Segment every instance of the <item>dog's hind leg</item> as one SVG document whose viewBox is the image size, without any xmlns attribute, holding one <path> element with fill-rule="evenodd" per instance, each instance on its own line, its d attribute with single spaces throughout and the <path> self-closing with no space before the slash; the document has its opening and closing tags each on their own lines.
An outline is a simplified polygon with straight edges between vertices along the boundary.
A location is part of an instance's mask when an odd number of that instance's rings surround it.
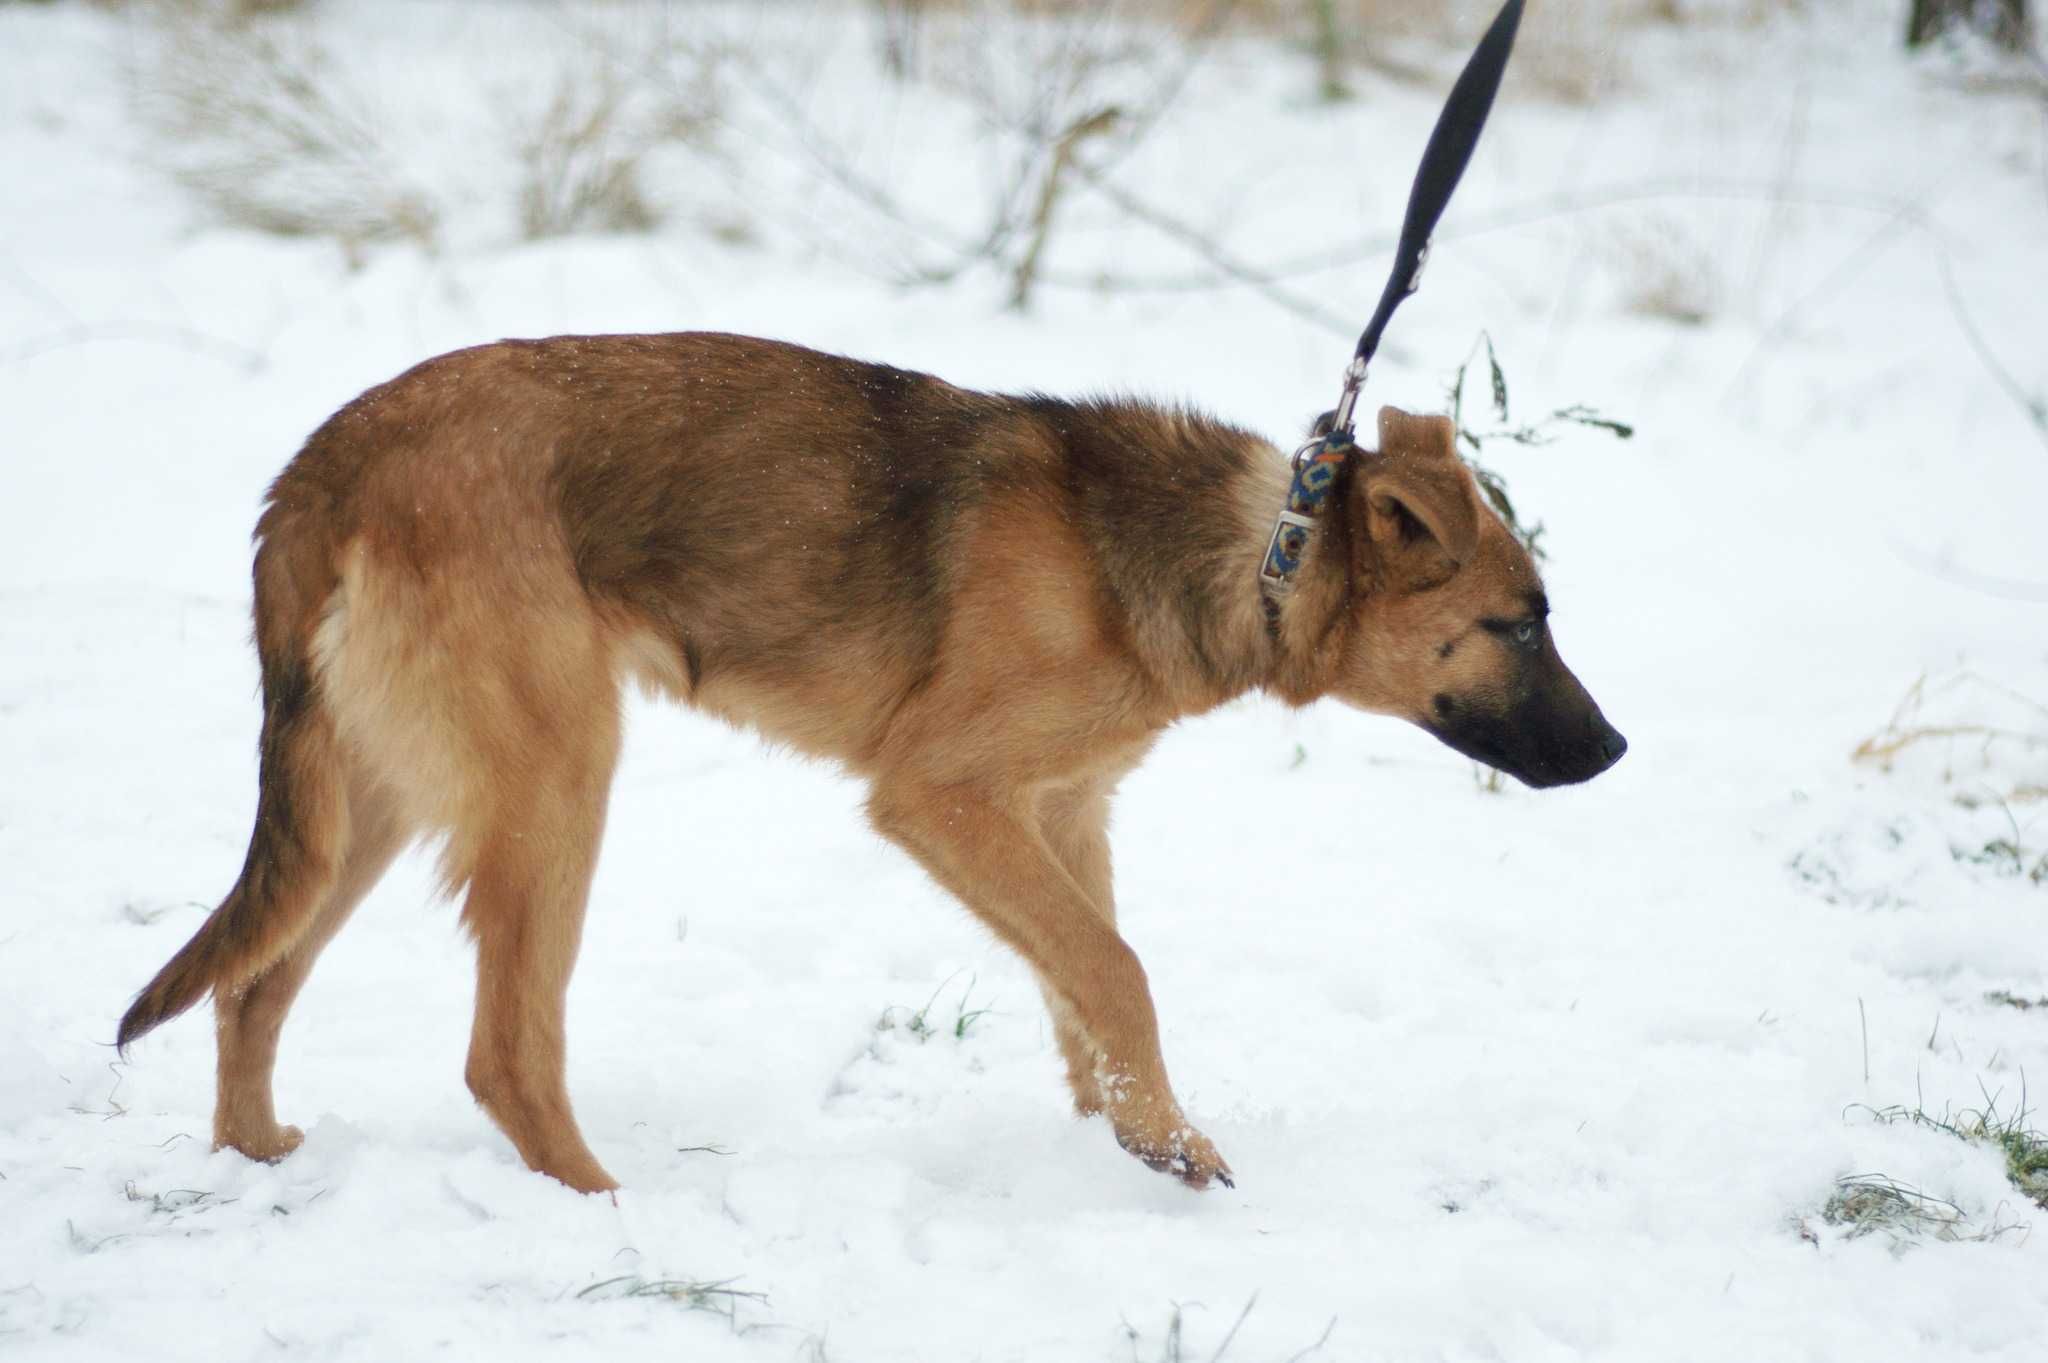
<svg viewBox="0 0 2048 1363">
<path fill-rule="evenodd" d="M 215 1003 L 218 1050 L 217 1093 L 214 1132 L 215 1148 L 233 1148 L 254 1159 L 276 1160 L 297 1147 L 303 1137 L 298 1128 L 279 1124 L 274 1112 L 272 1081 L 279 1038 L 285 1018 L 319 955 L 385 871 L 406 839 L 406 831 L 386 798 L 358 780 L 349 799 L 349 834 L 346 851 L 309 928 L 285 955 L 242 987 L 218 994 Z"/>
<path fill-rule="evenodd" d="M 299 638 L 278 639 L 264 625 L 266 555 L 259 553 L 259 643 L 264 649 L 264 704 L 257 812 L 242 873 L 219 907 L 135 999 L 121 1021 L 118 1040 L 122 1048 L 212 993 L 217 1017 L 218 1071 L 214 1143 L 266 1161 L 279 1158 L 297 1145 L 298 1133 L 277 1124 L 271 1099 L 271 1073 L 283 1018 L 320 949 L 388 863 L 396 834 L 380 806 L 353 793 L 359 779 L 326 697 L 309 670 Z"/>
<path fill-rule="evenodd" d="M 558 658 L 553 683 L 565 689 L 559 697 L 537 698 L 533 729 L 521 739 L 515 764 L 508 764 L 482 821 L 456 833 L 470 886 L 462 917 L 478 943 L 478 977 L 474 1022 L 465 1075 L 470 1090 L 530 1166 L 583 1193 L 617 1187 L 589 1149 L 573 1118 L 565 1082 L 565 1010 L 567 986 L 576 957 L 620 739 L 616 681 L 594 652 L 582 664 Z"/>
</svg>

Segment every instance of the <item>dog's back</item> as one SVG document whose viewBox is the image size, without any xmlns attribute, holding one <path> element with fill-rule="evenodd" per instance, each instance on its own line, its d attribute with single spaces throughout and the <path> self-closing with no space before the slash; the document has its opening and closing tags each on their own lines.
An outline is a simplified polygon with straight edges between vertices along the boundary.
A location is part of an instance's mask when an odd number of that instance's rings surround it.
<svg viewBox="0 0 2048 1363">
<path fill-rule="evenodd" d="M 599 615 L 629 643 L 636 667 L 669 692 L 727 712 L 741 707 L 740 693 L 804 692 L 807 721 L 765 725 L 776 737 L 859 766 L 882 736 L 860 720 L 885 714 L 930 674 L 974 536 L 993 501 L 1013 516 L 1052 512 L 1066 529 L 1033 556 L 1095 579 L 1132 614 L 1167 608 L 1185 618 L 1188 589 L 1200 590 L 1243 529 L 1216 498 L 1263 442 L 1210 421 L 1130 403 L 1080 404 L 968 392 L 926 375 L 735 335 L 685 334 L 506 342 L 445 355 L 365 394 L 329 420 L 276 483 L 262 537 L 281 553 L 294 526 L 306 523 L 322 554 L 358 540 L 365 555 L 453 598 L 466 578 L 486 587 L 482 608 L 501 619 L 510 581 L 546 598 L 537 577 L 561 583 L 564 563 Z M 818 732 L 818 715 L 839 711 L 845 732 Z M 1209 544 L 1187 532 L 1212 521 L 1221 527 Z M 845 708 L 821 702 L 838 688 L 852 691 Z"/>
</svg>

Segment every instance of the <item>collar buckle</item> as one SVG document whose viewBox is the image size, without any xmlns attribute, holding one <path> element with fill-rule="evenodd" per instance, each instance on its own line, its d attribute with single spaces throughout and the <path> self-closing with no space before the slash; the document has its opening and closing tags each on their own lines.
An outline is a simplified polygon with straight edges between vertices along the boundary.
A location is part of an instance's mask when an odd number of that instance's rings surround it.
<svg viewBox="0 0 2048 1363">
<path fill-rule="evenodd" d="M 1319 514 L 1343 466 L 1357 448 L 1349 430 L 1341 427 L 1326 435 L 1309 441 L 1296 450 L 1290 461 L 1293 472 L 1286 504 L 1278 513 L 1259 571 L 1260 584 L 1271 598 L 1283 598 L 1292 592 Z"/>
</svg>

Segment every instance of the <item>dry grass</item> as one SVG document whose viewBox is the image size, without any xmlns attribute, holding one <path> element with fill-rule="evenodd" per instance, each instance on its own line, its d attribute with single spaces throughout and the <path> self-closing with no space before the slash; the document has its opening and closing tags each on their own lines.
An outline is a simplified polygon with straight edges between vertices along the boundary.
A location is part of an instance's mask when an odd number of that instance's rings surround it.
<svg viewBox="0 0 2048 1363">
<path fill-rule="evenodd" d="M 515 140 L 520 169 L 518 212 L 521 235 L 530 240 L 587 231 L 628 232 L 652 230 L 667 214 L 645 185 L 646 161 L 664 147 L 685 146 L 707 153 L 715 141 L 723 98 L 719 80 L 725 49 L 714 40 L 698 41 L 658 22 L 622 31 L 593 25 L 579 33 L 556 72 L 548 101 L 517 122 Z"/>
<path fill-rule="evenodd" d="M 1946 1243 L 1991 1241 L 2027 1227 L 1995 1213 L 1989 1224 L 1977 1226 L 1955 1204 L 1882 1174 L 1854 1174 L 1837 1179 L 1834 1191 L 1821 1208 L 1821 1221 L 1842 1229 L 1850 1239 L 1882 1232 L 1897 1249 L 1924 1238 Z M 1800 1226 L 1801 1237 L 1818 1242 L 1818 1237 L 1803 1222 Z"/>
<path fill-rule="evenodd" d="M 1346 86 L 1347 71 L 1442 87 L 1492 11 L 1382 0 L 871 0 L 883 69 L 946 91 L 981 127 L 973 165 L 987 202 L 969 214 L 918 212 L 888 176 L 862 170 L 862 135 L 844 109 L 812 110 L 789 45 L 748 36 L 721 53 L 702 14 L 617 7 L 545 7 L 553 33 L 498 72 L 486 52 L 457 74 L 480 82 L 421 115 L 390 106 L 434 82 L 373 80 L 357 44 L 331 38 L 343 9 L 290 0 L 133 0 L 152 35 L 138 64 L 137 96 L 165 169 L 219 220 L 271 234 L 336 238 L 355 256 L 368 242 L 474 240 L 471 223 L 488 217 L 487 239 L 648 230 L 683 212 L 693 167 L 666 154 L 684 146 L 716 177 L 743 169 L 737 151 L 760 141 L 745 126 L 741 71 L 759 72 L 758 103 L 793 132 L 798 155 L 813 157 L 821 201 L 778 221 L 861 263 L 898 254 L 897 278 L 940 283 L 983 269 L 1003 276 L 1012 307 L 1026 308 L 1043 283 L 1066 285 L 1057 249 L 1083 198 L 1187 240 L 1184 225 L 1129 203 L 1119 170 L 1166 120 L 1209 41 L 1228 26 L 1318 50 L 1325 94 Z M 1602 0 L 1532 7 L 1510 76 L 1549 98 L 1589 100 L 1613 83 L 1626 34 L 1649 23 L 1696 21 L 1676 0 Z M 1705 318 L 1720 288 L 1690 244 L 1655 226 L 1631 238 L 1627 306 L 1687 323 Z M 700 227 L 722 235 L 747 236 L 753 224 L 699 210 Z M 510 163 L 508 175 L 470 175 L 495 157 Z M 716 202 L 751 204 L 720 181 Z M 1700 0 L 1714 11 L 1751 0 Z M 487 127 L 460 126 L 482 108 Z"/>
<path fill-rule="evenodd" d="M 1960 841 L 1950 841 L 1954 859 L 2048 888 L 2048 851 L 2031 839 L 2037 819 L 2023 819 L 2015 809 L 2048 800 L 2048 773 L 2042 760 L 2048 752 L 2048 706 L 1973 672 L 1962 670 L 1936 677 L 1923 674 L 1908 689 L 1883 727 L 1856 744 L 1851 761 L 1891 773 L 1903 767 L 1949 787 L 1949 800 L 1961 810 L 1997 811 L 2003 822 L 1993 832 L 1977 821 Z"/>
<path fill-rule="evenodd" d="M 710 123 L 710 109 L 673 100 L 652 125 L 636 114 L 632 90 L 611 66 L 560 72 L 551 99 L 522 129 L 516 145 L 522 174 L 517 194 L 520 233 L 529 240 L 587 231 L 630 232 L 651 230 L 663 217 L 651 201 L 643 183 L 643 164 L 649 152 L 663 141 L 701 137 Z"/>
<path fill-rule="evenodd" d="M 1989 768 L 2001 758 L 2025 760 L 2048 750 L 2048 706 L 1966 669 L 1936 678 L 1923 674 L 1908 689 L 1884 726 L 1861 741 L 1852 752 L 1852 760 L 1889 772 L 1908 754 L 1931 749 L 1943 763 L 1942 779 L 1954 780 L 1957 756 L 1974 757 L 1979 768 Z M 2001 798 L 2018 804 L 2048 796 L 2048 784 L 2024 779 Z M 1972 716 L 1999 709 L 2018 717 L 2015 722 L 1993 723 Z"/>
<path fill-rule="evenodd" d="M 1628 82 L 1627 39 L 1629 30 L 1641 26 L 1651 6 L 1644 4 L 1551 4 L 1534 6 L 1526 17 L 1504 88 L 1564 104 L 1586 106 Z"/>
<path fill-rule="evenodd" d="M 2016 1111 L 2001 1113 L 1998 1095 L 1986 1092 L 1982 1108 L 1930 1114 L 1921 1107 L 1907 1108 L 1901 1105 L 1879 1108 L 1858 1104 L 1851 1108 L 1884 1125 L 1902 1123 L 1951 1136 L 1968 1144 L 1988 1146 L 2000 1152 L 2008 1180 L 2015 1189 L 2044 1210 L 2048 1210 L 2048 1136 L 2030 1126 L 2032 1114 L 2023 1091 Z"/>
<path fill-rule="evenodd" d="M 734 1317 L 741 1302 L 766 1303 L 766 1294 L 756 1291 L 738 1289 L 732 1286 L 734 1280 L 708 1281 L 681 1279 L 648 1279 L 638 1275 L 620 1275 L 590 1284 L 573 1294 L 580 1300 L 601 1301 L 627 1299 L 657 1299 L 669 1301 L 685 1308 Z"/>
<path fill-rule="evenodd" d="M 1029 15 L 1056 26 L 1095 22 L 1111 15 L 1120 24 L 1187 37 L 1206 35 L 1219 25 L 1281 41 L 1300 49 L 1312 62 L 1316 92 L 1324 101 L 1350 98 L 1361 86 L 1354 73 L 1430 88 L 1445 85 L 1493 15 L 1492 5 L 1451 7 L 1417 4 L 1410 0 L 1119 0 L 1107 5 L 1074 0 L 870 0 L 879 14 L 878 37 L 883 67 L 898 77 L 913 71 L 963 14 Z M 1674 0 L 1578 0 L 1530 7 L 1507 78 L 1510 86 L 1540 98 L 1577 104 L 1593 102 L 1626 78 L 1626 37 L 1646 24 L 1720 21 L 1722 10 L 1764 11 L 1781 7 L 1785 0 L 1738 0 L 1689 8 Z M 1170 47 L 1155 36 L 1153 47 Z"/>
<path fill-rule="evenodd" d="M 1128 1348 L 1132 1363 L 1194 1363 L 1205 1356 L 1208 1363 L 1224 1363 L 1246 1321 L 1258 1304 L 1259 1293 L 1254 1290 L 1234 1317 L 1217 1344 L 1204 1355 L 1191 1353 L 1187 1339 L 1189 1310 L 1202 1311 L 1200 1303 L 1173 1303 L 1167 1316 L 1156 1353 L 1148 1360 L 1139 1352 L 1146 1335 L 1127 1319 L 1120 1320 L 1120 1332 Z M 1303 1363 L 1322 1355 L 1337 1327 L 1337 1318 L 1333 1316 L 1317 1339 L 1287 1356 L 1283 1363 Z"/>
<path fill-rule="evenodd" d="M 530 240 L 566 234 L 588 226 L 608 231 L 647 230 L 658 221 L 641 184 L 640 157 L 616 145 L 621 99 L 617 80 L 607 73 L 592 83 L 564 76 L 557 81 L 554 95 L 520 140 L 518 152 L 524 174 L 519 190 L 519 216 L 522 235 Z"/>
<path fill-rule="evenodd" d="M 248 6 L 236 0 L 158 0 L 144 7 L 153 40 L 137 80 L 138 106 L 165 146 L 164 162 L 172 177 L 225 222 L 277 235 L 329 235 L 349 245 L 396 238 L 427 242 L 434 236 L 439 216 L 431 195 L 398 171 L 368 109 L 343 84 L 330 78 L 331 59 L 303 24 L 253 22 Z"/>
<path fill-rule="evenodd" d="M 1617 276 L 1620 307 L 1632 314 L 1688 326 L 1701 326 L 1718 312 L 1727 288 L 1716 257 L 1681 216 L 1658 213 L 1627 218 L 1610 226 L 1604 257 Z"/>
<path fill-rule="evenodd" d="M 502 156 L 511 173 L 484 182 L 511 201 L 494 204 L 516 235 L 527 240 L 586 231 L 645 231 L 664 217 L 643 173 L 648 157 L 665 146 L 708 144 L 718 108 L 715 52 L 670 36 L 653 12 L 636 28 L 633 14 L 596 11 L 583 28 L 568 28 L 528 79 L 502 78 L 487 61 L 477 63 L 475 98 L 446 100 L 446 109 L 406 110 L 376 99 L 359 52 L 353 66 L 327 45 L 321 11 L 294 3 L 251 4 L 248 0 L 149 0 L 137 7 L 143 39 L 133 78 L 138 112 L 158 141 L 161 165 L 215 217 L 227 223 L 276 235 L 332 237 L 355 254 L 367 243 L 396 240 L 433 244 L 455 214 L 477 207 L 475 193 L 444 175 L 410 168 L 424 154 L 458 167 Z M 481 111 L 481 128 L 448 121 L 449 111 Z"/>
<path fill-rule="evenodd" d="M 1356 91 L 1351 68 L 1404 83 L 1444 86 L 1498 9 L 1494 3 L 1454 6 L 1417 4 L 1410 0 L 1238 0 L 1231 12 L 1241 27 L 1281 37 L 1302 47 L 1315 62 L 1317 89 L 1323 98 L 1347 98 Z M 1635 34 L 1652 27 L 1754 27 L 1780 14 L 1801 10 L 1804 0 L 1555 0 L 1528 6 L 1505 82 L 1511 92 L 1573 106 L 1591 104 L 1631 81 L 1630 48 Z M 1195 11 L 1201 0 L 1180 0 L 1181 11 Z"/>
</svg>

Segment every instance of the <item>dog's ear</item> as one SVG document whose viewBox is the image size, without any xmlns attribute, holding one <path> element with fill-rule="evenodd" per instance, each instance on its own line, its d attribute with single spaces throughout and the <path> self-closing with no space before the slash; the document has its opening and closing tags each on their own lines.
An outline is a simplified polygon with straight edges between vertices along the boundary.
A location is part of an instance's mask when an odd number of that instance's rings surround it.
<svg viewBox="0 0 2048 1363">
<path fill-rule="evenodd" d="M 1446 417 L 1413 415 L 1385 406 L 1378 415 L 1379 451 L 1364 458 L 1353 484 L 1354 504 L 1361 514 L 1362 544 L 1380 575 L 1395 585 L 1416 591 L 1447 579 L 1474 553 L 1479 530 L 1477 494 L 1470 472 L 1456 453 L 1454 424 Z"/>
</svg>

